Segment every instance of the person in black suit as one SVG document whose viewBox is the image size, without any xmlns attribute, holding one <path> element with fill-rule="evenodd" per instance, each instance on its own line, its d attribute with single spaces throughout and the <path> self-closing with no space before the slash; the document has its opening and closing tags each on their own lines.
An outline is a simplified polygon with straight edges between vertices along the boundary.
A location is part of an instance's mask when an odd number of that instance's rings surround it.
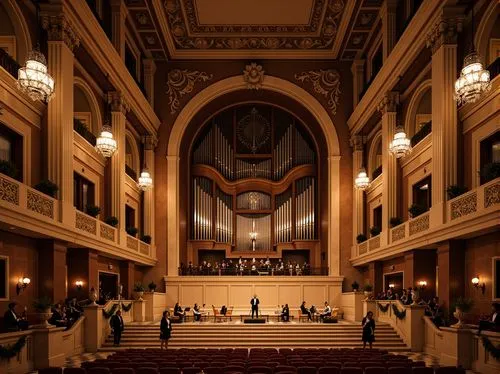
<svg viewBox="0 0 500 374">
<path fill-rule="evenodd" d="M 500 331 L 500 303 L 493 303 L 492 306 L 492 312 L 490 316 L 487 320 L 480 320 L 479 323 L 478 333 L 476 334 L 479 334 L 484 330 Z"/>
<path fill-rule="evenodd" d="M 303 301 L 300 307 L 301 313 L 308 316 L 308 321 L 312 321 L 312 317 L 311 312 L 306 306 L 306 302 L 304 301 Z"/>
<path fill-rule="evenodd" d="M 4 327 L 5 331 L 9 332 L 18 331 L 19 329 L 19 319 L 16 313 L 15 312 L 15 306 L 18 305 L 14 302 L 10 303 L 9 302 L 8 309 L 4 315 Z"/>
<path fill-rule="evenodd" d="M 362 333 L 363 349 L 365 349 L 366 345 L 366 343 L 370 343 L 369 344 L 370 349 L 372 349 L 372 345 L 375 340 L 374 329 L 375 331 L 375 322 L 373 318 L 373 312 L 369 311 L 362 321 L 362 329 L 363 329 Z"/>
<path fill-rule="evenodd" d="M 201 317 L 202 315 L 199 307 L 197 303 L 195 303 L 193 309 L 193 317 L 194 321 L 201 321 Z"/>
<path fill-rule="evenodd" d="M 114 341 L 114 346 L 119 346 L 120 344 L 121 337 L 122 333 L 124 330 L 124 324 L 123 319 L 121 315 L 121 310 L 119 310 L 111 317 L 110 324 L 110 325 L 113 331 Z"/>
<path fill-rule="evenodd" d="M 260 302 L 256 295 L 254 295 L 250 302 L 251 306 L 252 315 L 252 319 L 254 318 L 254 314 L 258 317 L 258 306 Z"/>
<path fill-rule="evenodd" d="M 179 304 L 180 303 L 176 303 L 174 307 L 174 316 L 178 316 L 180 318 L 180 322 L 181 322 L 185 319 L 185 315 L 186 315 L 182 308 Z"/>
<path fill-rule="evenodd" d="M 289 308 L 288 304 L 284 304 L 286 305 L 282 308 L 281 318 L 283 322 L 288 322 L 289 320 Z"/>
<path fill-rule="evenodd" d="M 164 310 L 160 326 L 160 339 L 161 343 L 160 348 L 162 350 L 164 346 L 166 350 L 167 349 L 168 343 L 169 338 L 170 340 L 172 328 L 172 324 L 169 318 L 169 312 Z"/>
</svg>

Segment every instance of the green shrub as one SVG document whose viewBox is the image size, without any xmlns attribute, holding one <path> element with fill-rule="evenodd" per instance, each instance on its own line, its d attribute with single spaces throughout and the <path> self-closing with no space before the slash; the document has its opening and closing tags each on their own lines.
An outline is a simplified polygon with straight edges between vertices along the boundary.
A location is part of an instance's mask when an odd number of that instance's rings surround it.
<svg viewBox="0 0 500 374">
<path fill-rule="evenodd" d="M 51 181 L 47 179 L 41 181 L 33 187 L 35 188 L 35 189 L 51 197 L 55 198 L 58 190 L 58 188 L 57 184 L 56 184 Z"/>
<path fill-rule="evenodd" d="M 376 236 L 380 234 L 381 230 L 378 226 L 374 226 L 370 228 L 370 233 L 372 237 Z"/>
<path fill-rule="evenodd" d="M 448 187 L 446 191 L 448 196 L 449 201 L 450 200 L 459 196 L 467 192 L 468 191 L 467 187 L 456 185 L 452 185 Z"/>
<path fill-rule="evenodd" d="M 141 237 L 141 241 L 148 244 L 151 244 L 151 236 L 149 235 L 144 235 Z"/>
<path fill-rule="evenodd" d="M 367 236 L 365 234 L 361 233 L 357 235 L 356 239 L 358 244 L 359 244 L 366 241 L 367 240 Z"/>
<path fill-rule="evenodd" d="M 134 227 L 127 227 L 126 230 L 127 234 L 131 236 L 136 237 L 137 233 L 138 233 L 138 229 Z"/>
<path fill-rule="evenodd" d="M 97 205 L 88 204 L 86 207 L 86 213 L 91 216 L 93 217 L 97 217 L 99 214 L 101 210 L 100 207 L 96 206 Z"/>
<path fill-rule="evenodd" d="M 389 221 L 391 227 L 393 228 L 403 223 L 403 222 L 402 218 L 398 217 L 391 217 Z"/>
<path fill-rule="evenodd" d="M 111 226 L 115 227 L 117 226 L 119 222 L 118 218 L 114 216 L 110 216 L 105 219 L 105 223 Z"/>
<path fill-rule="evenodd" d="M 408 210 L 408 211 L 413 219 L 414 218 L 426 212 L 426 209 L 422 206 L 418 204 L 412 204 Z"/>
<path fill-rule="evenodd" d="M 17 178 L 18 172 L 17 168 L 12 162 L 4 160 L 0 160 L 0 173 L 12 178 L 15 179 Z"/>
</svg>

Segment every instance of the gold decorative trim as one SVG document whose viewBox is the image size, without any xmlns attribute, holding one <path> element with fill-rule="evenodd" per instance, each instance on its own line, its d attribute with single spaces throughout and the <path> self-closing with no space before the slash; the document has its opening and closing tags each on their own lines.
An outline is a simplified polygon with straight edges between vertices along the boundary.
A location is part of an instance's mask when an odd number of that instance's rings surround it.
<svg viewBox="0 0 500 374">
<path fill-rule="evenodd" d="M 100 225 L 100 237 L 111 241 L 115 241 L 115 229 L 106 225 L 102 223 Z"/>
<path fill-rule="evenodd" d="M 477 211 L 477 193 L 475 192 L 462 197 L 455 200 L 451 203 L 451 220 L 452 220 L 468 215 Z"/>
<path fill-rule="evenodd" d="M 310 81 L 312 84 L 314 91 L 328 99 L 327 104 L 333 116 L 336 114 L 341 92 L 340 87 L 340 75 L 337 70 L 331 69 L 325 70 L 319 69 L 321 70 L 313 70 L 301 72 L 300 74 L 295 74 L 295 79 L 303 83 Z"/>
<path fill-rule="evenodd" d="M 243 78 L 246 84 L 248 89 L 257 89 L 261 88 L 264 79 L 264 75 L 265 71 L 263 70 L 262 66 L 258 64 L 254 62 L 246 66 L 243 72 Z"/>
<path fill-rule="evenodd" d="M 17 184 L 10 181 L 4 178 L 0 175 L 0 200 L 1 200 L 17 205 L 19 205 L 19 187 Z"/>
<path fill-rule="evenodd" d="M 27 191 L 27 199 L 26 204 L 28 209 L 42 215 L 54 219 L 54 201 L 46 197 L 41 194 L 29 189 Z"/>
<path fill-rule="evenodd" d="M 137 251 L 138 249 L 138 239 L 135 238 L 130 236 L 127 236 L 127 248 Z"/>
<path fill-rule="evenodd" d="M 396 242 L 397 241 L 405 238 L 406 231 L 405 230 L 405 225 L 401 225 L 396 227 L 391 230 L 391 238 L 392 242 Z"/>
<path fill-rule="evenodd" d="M 364 242 L 363 242 L 358 245 L 359 253 L 360 255 L 366 253 L 368 249 L 368 242 L 366 241 Z"/>
<path fill-rule="evenodd" d="M 169 98 L 169 103 L 171 111 L 171 114 L 175 114 L 179 110 L 180 104 L 180 100 L 183 96 L 192 92 L 196 83 L 199 82 L 205 82 L 213 78 L 213 74 L 208 74 L 204 72 L 174 69 L 169 71 L 167 77 L 167 90 L 166 92 Z"/>
<path fill-rule="evenodd" d="M 370 239 L 369 242 L 369 250 L 374 250 L 380 248 L 380 236 L 376 236 L 376 237 Z"/>
<path fill-rule="evenodd" d="M 96 235 L 97 231 L 97 219 L 95 219 L 77 211 L 76 214 L 75 227 L 80 230 L 87 232 L 91 234 Z"/>
<path fill-rule="evenodd" d="M 413 235 L 429 229 L 430 222 L 429 217 L 429 213 L 426 213 L 416 218 L 411 220 L 409 223 L 409 235 L 411 236 Z"/>
<path fill-rule="evenodd" d="M 148 244 L 146 243 L 140 242 L 140 253 L 147 255 L 149 255 L 149 248 L 150 248 Z"/>
<path fill-rule="evenodd" d="M 487 208 L 496 204 L 500 204 L 500 182 L 498 182 L 484 188 L 484 207 Z"/>
</svg>

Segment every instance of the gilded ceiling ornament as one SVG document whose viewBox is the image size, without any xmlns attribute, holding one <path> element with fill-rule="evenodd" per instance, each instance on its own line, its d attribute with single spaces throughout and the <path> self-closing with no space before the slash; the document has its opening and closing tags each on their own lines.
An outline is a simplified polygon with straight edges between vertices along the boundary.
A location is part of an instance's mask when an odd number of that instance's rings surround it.
<svg viewBox="0 0 500 374">
<path fill-rule="evenodd" d="M 243 77 L 248 89 L 257 89 L 261 88 L 264 79 L 264 75 L 265 71 L 263 70 L 262 66 L 256 63 L 252 63 L 246 66 L 243 72 Z"/>
<path fill-rule="evenodd" d="M 213 79 L 213 74 L 208 74 L 204 72 L 174 69 L 169 71 L 167 77 L 167 94 L 169 98 L 169 102 L 171 111 L 171 114 L 175 114 L 178 110 L 180 106 L 180 98 L 183 96 L 192 92 L 196 82 L 204 82 Z"/>
<path fill-rule="evenodd" d="M 295 74 L 295 79 L 296 79 L 303 83 L 310 81 L 312 84 L 314 91 L 328 99 L 327 104 L 330 111 L 334 116 L 336 113 L 341 91 L 340 88 L 340 75 L 337 70 L 332 69 L 324 70 L 317 70 L 305 71 L 299 74 Z"/>
</svg>

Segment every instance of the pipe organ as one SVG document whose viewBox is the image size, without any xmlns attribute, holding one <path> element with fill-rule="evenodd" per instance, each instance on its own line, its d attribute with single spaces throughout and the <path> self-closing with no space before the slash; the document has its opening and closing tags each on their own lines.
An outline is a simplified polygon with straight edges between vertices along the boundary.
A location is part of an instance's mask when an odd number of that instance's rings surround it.
<svg viewBox="0 0 500 374">
<path fill-rule="evenodd" d="M 191 160 L 193 167 L 191 174 L 191 240 L 206 241 L 229 244 L 233 251 L 273 251 L 276 245 L 293 242 L 297 240 L 317 240 L 317 224 L 318 206 L 316 189 L 318 184 L 315 146 L 311 135 L 297 119 L 282 110 L 264 105 L 246 105 L 235 108 L 231 108 L 219 114 L 201 129 L 192 147 Z"/>
</svg>

